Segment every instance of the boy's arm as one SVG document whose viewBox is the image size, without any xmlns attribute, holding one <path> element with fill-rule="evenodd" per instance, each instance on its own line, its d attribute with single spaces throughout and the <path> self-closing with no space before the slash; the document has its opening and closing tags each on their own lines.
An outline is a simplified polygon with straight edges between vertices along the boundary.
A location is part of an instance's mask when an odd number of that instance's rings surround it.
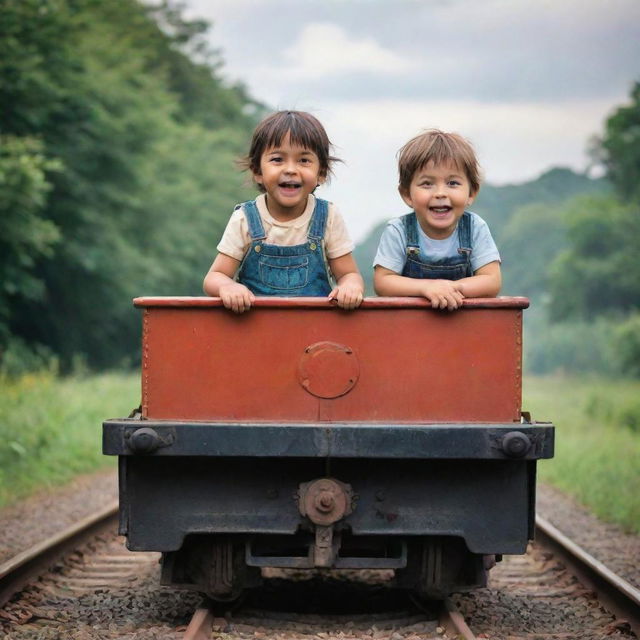
<svg viewBox="0 0 640 640">
<path fill-rule="evenodd" d="M 376 265 L 374 272 L 374 287 L 377 294 L 383 296 L 399 296 L 426 297 L 431 303 L 432 307 L 453 310 L 461 306 L 464 295 L 458 290 L 456 281 L 437 279 L 428 279 L 412 278 L 401 275 L 380 265 Z"/>
<path fill-rule="evenodd" d="M 336 285 L 329 295 L 329 299 L 335 299 L 340 307 L 346 309 L 353 309 L 359 306 L 363 300 L 364 288 L 364 282 L 351 252 L 342 256 L 328 260 L 330 269 L 336 281 Z"/>
<path fill-rule="evenodd" d="M 244 285 L 232 280 L 240 265 L 240 261 L 220 252 L 213 263 L 203 282 L 203 290 L 207 295 L 220 297 L 225 307 L 237 313 L 241 313 L 249 309 L 255 298 L 254 294 Z"/>
<path fill-rule="evenodd" d="M 483 297 L 496 297 L 500 291 L 501 285 L 501 271 L 500 262 L 496 261 L 487 264 L 476 270 L 472 276 L 455 281 L 455 284 L 458 290 L 463 296 L 468 298 Z"/>
<path fill-rule="evenodd" d="M 417 279 L 400 275 L 406 260 L 406 235 L 402 224 L 398 218 L 387 224 L 380 240 L 374 263 L 374 287 L 377 294 L 383 296 L 403 296 L 424 297 L 430 301 L 432 307 L 453 310 L 461 306 L 464 295 L 458 291 L 453 282 L 448 280 Z"/>
</svg>

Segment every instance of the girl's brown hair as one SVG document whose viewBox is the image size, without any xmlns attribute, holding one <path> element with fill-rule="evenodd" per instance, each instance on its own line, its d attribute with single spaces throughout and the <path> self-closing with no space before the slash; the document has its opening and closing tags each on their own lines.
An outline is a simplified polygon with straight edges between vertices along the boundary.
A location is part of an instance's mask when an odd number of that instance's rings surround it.
<svg viewBox="0 0 640 640">
<path fill-rule="evenodd" d="M 398 152 L 399 186 L 401 191 L 408 192 L 414 174 L 431 161 L 435 165 L 452 163 L 464 171 L 470 184 L 471 193 L 475 194 L 479 191 L 481 179 L 480 168 L 473 148 L 470 142 L 457 133 L 449 133 L 436 129 L 430 129 L 408 141 Z"/>
<path fill-rule="evenodd" d="M 291 143 L 313 151 L 318 156 L 320 167 L 320 176 L 326 178 L 331 172 L 331 164 L 341 159 L 331 155 L 332 145 L 324 128 L 317 118 L 307 112 L 295 111 L 279 111 L 268 116 L 259 123 L 253 134 L 249 153 L 239 161 L 239 165 L 244 169 L 256 174 L 260 174 L 260 161 L 264 152 L 270 148 L 279 146 L 288 132 Z M 264 192 L 264 186 L 259 184 L 258 188 Z"/>
</svg>

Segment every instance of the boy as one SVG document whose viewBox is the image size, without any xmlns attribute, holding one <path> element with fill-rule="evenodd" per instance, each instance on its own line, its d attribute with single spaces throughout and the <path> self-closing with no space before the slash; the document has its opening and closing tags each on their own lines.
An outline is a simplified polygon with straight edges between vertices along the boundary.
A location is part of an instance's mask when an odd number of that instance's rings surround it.
<svg viewBox="0 0 640 640">
<path fill-rule="evenodd" d="M 429 300 L 433 308 L 454 310 L 460 307 L 465 297 L 496 297 L 501 287 L 500 257 L 487 225 L 478 215 L 466 210 L 478 193 L 480 185 L 479 167 L 474 151 L 469 142 L 457 134 L 433 129 L 415 137 L 402 147 L 399 153 L 399 191 L 404 202 L 414 210 L 407 215 L 391 220 L 383 232 L 375 259 L 374 286 L 377 294 L 387 296 L 423 296 Z"/>
</svg>

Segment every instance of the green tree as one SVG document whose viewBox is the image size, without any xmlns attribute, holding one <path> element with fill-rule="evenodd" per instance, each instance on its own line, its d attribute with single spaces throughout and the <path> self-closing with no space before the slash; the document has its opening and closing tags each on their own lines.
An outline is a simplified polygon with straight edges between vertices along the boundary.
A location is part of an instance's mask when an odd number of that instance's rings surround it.
<svg viewBox="0 0 640 640">
<path fill-rule="evenodd" d="M 43 144 L 36 138 L 0 135 L 0 338 L 7 339 L 8 330 L 7 325 L 12 301 L 17 299 L 40 300 L 43 294 L 43 282 L 33 271 L 34 264 L 41 257 L 50 256 L 60 237 L 59 230 L 55 224 L 43 216 L 43 209 L 51 186 L 46 177 L 46 173 L 60 169 L 60 164 L 43 156 Z"/>
<path fill-rule="evenodd" d="M 611 117 L 606 121 L 604 136 L 592 143 L 592 152 L 595 160 L 601 163 L 605 166 L 608 177 L 623 200 L 630 199 L 640 202 L 640 82 L 636 82 L 632 89 L 630 97 L 630 104 L 619 107 Z"/>
<path fill-rule="evenodd" d="M 559 254 L 550 266 L 550 288 L 551 296 L 550 315 L 553 320 L 564 320 L 572 317 L 585 318 L 614 313 L 627 313 L 640 305 L 640 263 L 637 258 L 637 248 L 640 242 L 640 213 L 638 204 L 622 204 L 609 197 L 590 197 L 574 201 L 566 214 L 568 247 Z"/>
<path fill-rule="evenodd" d="M 203 47 L 204 24 L 182 20 L 178 5 L 147 6 L 131 0 L 0 0 L 3 17 L 0 57 L 0 102 L 8 107 L 1 117 L 4 135 L 37 140 L 41 181 L 35 210 L 42 227 L 29 232 L 33 245 L 30 255 L 11 235 L 11 268 L 23 261 L 23 282 L 37 283 L 34 295 L 14 295 L 6 306 L 5 329 L 30 344 L 48 346 L 61 357 L 62 364 L 68 366 L 78 354 L 96 366 L 115 365 L 138 350 L 139 316 L 131 307 L 132 296 L 199 293 L 203 276 L 213 256 L 215 243 L 234 204 L 249 196 L 232 162 L 245 148 L 261 106 L 248 98 L 242 87 L 225 85 L 217 74 L 222 61 L 216 53 Z"/>
<path fill-rule="evenodd" d="M 500 251 L 502 260 L 503 284 L 502 295 L 520 295 L 539 298 L 549 290 L 549 266 L 566 242 L 566 227 L 563 205 L 550 206 L 539 202 L 516 208 L 501 231 Z"/>
</svg>

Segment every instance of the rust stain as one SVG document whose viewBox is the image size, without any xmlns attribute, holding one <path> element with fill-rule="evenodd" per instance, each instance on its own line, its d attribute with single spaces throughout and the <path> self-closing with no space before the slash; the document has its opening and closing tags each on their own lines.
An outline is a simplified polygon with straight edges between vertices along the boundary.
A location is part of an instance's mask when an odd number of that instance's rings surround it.
<svg viewBox="0 0 640 640">
<path fill-rule="evenodd" d="M 516 325 L 515 338 L 516 377 L 516 383 L 514 391 L 515 408 L 514 417 L 514 421 L 519 421 L 520 417 L 522 398 L 522 341 L 522 311 L 517 311 L 515 314 L 515 321 Z"/>
<path fill-rule="evenodd" d="M 148 401 L 149 379 L 149 333 L 150 329 L 149 316 L 150 312 L 148 308 L 144 310 L 143 317 L 143 340 L 142 363 L 142 374 L 141 378 L 142 384 L 142 403 L 141 401 L 142 416 L 147 418 L 148 412 Z"/>
</svg>

